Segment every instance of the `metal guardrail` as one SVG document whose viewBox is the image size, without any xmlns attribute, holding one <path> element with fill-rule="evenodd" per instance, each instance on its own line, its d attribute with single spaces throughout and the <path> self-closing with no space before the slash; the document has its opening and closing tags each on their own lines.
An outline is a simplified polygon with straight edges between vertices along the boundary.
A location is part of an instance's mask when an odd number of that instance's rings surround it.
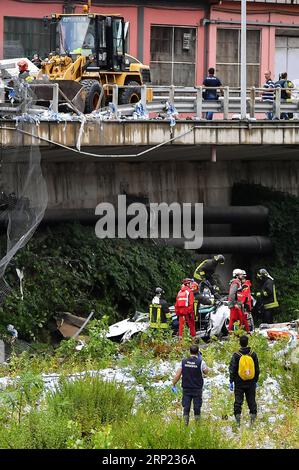
<svg viewBox="0 0 299 470">
<path fill-rule="evenodd" d="M 147 85 L 140 86 L 141 92 L 141 103 L 148 112 L 158 113 L 165 112 L 165 105 L 167 101 L 174 106 L 179 113 L 191 113 L 195 115 L 195 119 L 201 120 L 207 112 L 219 113 L 223 114 L 223 119 L 228 120 L 230 116 L 241 112 L 241 93 L 240 88 L 225 87 L 211 88 L 209 90 L 216 89 L 220 97 L 216 100 L 204 100 L 204 93 L 207 87 L 202 86 L 198 87 L 152 86 L 154 96 L 152 102 L 146 103 Z M 273 113 L 273 118 L 280 119 L 281 113 L 299 113 L 299 90 L 293 89 L 284 89 L 296 94 L 298 97 L 285 100 L 281 100 L 281 88 L 276 88 L 273 93 L 273 101 L 264 99 L 262 94 L 269 93 L 269 89 L 252 87 L 247 90 L 247 112 L 250 118 L 256 118 L 256 114 L 262 114 Z M 132 115 L 135 109 L 135 105 L 118 105 L 118 94 L 119 88 L 124 88 L 116 85 L 104 85 L 104 87 L 112 88 L 112 102 L 116 113 L 118 112 L 123 115 Z"/>
<path fill-rule="evenodd" d="M 138 88 L 140 88 L 141 99 L 140 101 L 146 111 L 150 113 L 166 113 L 166 101 L 174 106 L 178 113 L 189 113 L 193 114 L 195 119 L 200 120 L 204 117 L 207 112 L 219 113 L 223 115 L 223 119 L 227 120 L 234 114 L 240 113 L 241 109 L 241 105 L 240 88 L 224 87 L 213 88 L 209 87 L 209 90 L 217 90 L 218 100 L 204 100 L 204 93 L 207 88 L 203 86 L 195 87 L 161 86 L 148 87 L 153 90 L 153 100 L 147 103 L 147 96 L 148 86 L 143 85 Z M 263 94 L 270 93 L 268 89 L 251 87 L 247 91 L 247 112 L 249 117 L 253 119 L 259 114 L 273 113 L 273 118 L 280 119 L 281 113 L 299 113 L 299 90 L 294 89 L 283 89 L 289 90 L 297 96 L 285 100 L 281 99 L 281 88 L 276 88 L 273 93 L 273 101 L 263 99 Z M 59 109 L 59 98 L 62 97 L 64 101 L 68 103 L 75 113 L 80 114 L 79 112 L 59 88 L 57 83 L 38 84 L 37 81 L 25 87 L 22 103 L 12 106 L 7 103 L 0 103 L 0 112 L 9 112 L 15 114 L 26 112 L 37 112 L 29 106 L 32 101 L 29 95 L 29 89 L 32 89 L 34 95 L 35 87 L 45 87 L 52 88 L 52 93 L 51 108 L 56 114 Z M 135 111 L 136 104 L 119 105 L 119 91 L 124 88 L 137 88 L 137 85 L 131 86 L 120 86 L 113 84 L 104 84 L 103 89 L 111 89 L 113 111 L 116 115 L 131 116 Z M 99 112 L 106 112 L 108 107 L 98 109 Z M 100 97 L 99 104 L 100 105 L 102 96 Z"/>
</svg>

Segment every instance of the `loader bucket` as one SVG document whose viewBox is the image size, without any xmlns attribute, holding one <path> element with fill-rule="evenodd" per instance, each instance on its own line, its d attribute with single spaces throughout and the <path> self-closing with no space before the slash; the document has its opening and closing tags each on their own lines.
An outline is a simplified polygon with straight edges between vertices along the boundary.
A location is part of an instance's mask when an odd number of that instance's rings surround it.
<svg viewBox="0 0 299 470">
<path fill-rule="evenodd" d="M 53 100 L 53 87 L 48 86 L 52 84 L 58 83 L 60 92 L 59 95 L 59 104 L 67 103 L 67 99 L 73 104 L 78 111 L 84 112 L 85 104 L 85 98 L 86 94 L 81 84 L 73 80 L 52 80 L 48 81 L 40 80 L 36 80 L 33 84 L 33 90 L 36 97 L 37 101 L 49 101 Z"/>
</svg>

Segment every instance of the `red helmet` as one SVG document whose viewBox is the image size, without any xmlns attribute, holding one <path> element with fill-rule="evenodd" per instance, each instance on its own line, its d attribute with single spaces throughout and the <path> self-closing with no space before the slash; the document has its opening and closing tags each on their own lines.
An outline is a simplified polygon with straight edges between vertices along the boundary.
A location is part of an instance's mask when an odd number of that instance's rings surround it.
<svg viewBox="0 0 299 470">
<path fill-rule="evenodd" d="M 26 60 L 20 60 L 17 64 L 21 72 L 22 70 L 22 72 L 28 70 L 28 64 Z"/>
<path fill-rule="evenodd" d="M 199 287 L 198 283 L 194 281 L 193 283 L 192 281 L 191 288 L 194 292 L 197 292 L 199 288 Z"/>
<path fill-rule="evenodd" d="M 182 284 L 186 285 L 193 282 L 193 280 L 189 278 L 186 278 L 182 280 Z"/>
</svg>

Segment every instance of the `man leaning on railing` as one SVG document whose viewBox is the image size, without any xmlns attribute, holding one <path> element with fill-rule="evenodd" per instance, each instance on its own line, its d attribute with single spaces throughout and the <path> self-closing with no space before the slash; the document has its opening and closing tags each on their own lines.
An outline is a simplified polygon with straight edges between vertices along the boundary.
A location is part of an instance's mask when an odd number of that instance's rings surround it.
<svg viewBox="0 0 299 470">
<path fill-rule="evenodd" d="M 265 101 L 272 102 L 273 105 L 274 100 L 275 84 L 272 79 L 271 76 L 271 71 L 265 71 L 264 75 L 266 80 L 263 86 L 266 90 L 266 91 L 262 93 L 262 100 Z M 266 115 L 267 119 L 272 120 L 273 118 L 273 112 L 271 111 L 272 112 L 267 112 Z"/>
<path fill-rule="evenodd" d="M 285 72 L 280 74 L 279 79 L 275 84 L 276 89 L 277 88 L 281 88 L 281 100 L 285 100 L 286 101 L 290 99 L 291 97 L 291 90 L 288 88 L 293 88 L 294 86 L 292 82 L 287 79 L 287 72 Z M 285 113 L 285 112 L 280 114 L 280 119 L 288 120 L 293 117 L 293 113 Z"/>
<path fill-rule="evenodd" d="M 208 69 L 208 76 L 204 79 L 203 84 L 206 88 L 203 94 L 203 98 L 206 100 L 218 100 L 219 96 L 218 97 L 217 89 L 214 88 L 217 87 L 221 87 L 222 85 L 221 81 L 214 75 L 216 70 L 212 67 Z M 206 114 L 206 119 L 208 120 L 212 120 L 213 118 L 213 112 L 208 111 Z M 211 87 L 211 89 L 208 88 Z"/>
</svg>

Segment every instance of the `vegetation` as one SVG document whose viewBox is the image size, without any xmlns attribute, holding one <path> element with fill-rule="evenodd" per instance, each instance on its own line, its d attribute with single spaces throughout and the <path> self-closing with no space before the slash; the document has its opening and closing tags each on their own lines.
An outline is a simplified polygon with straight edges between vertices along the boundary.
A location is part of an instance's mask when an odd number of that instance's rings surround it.
<svg viewBox="0 0 299 470">
<path fill-rule="evenodd" d="M 232 204 L 239 205 L 256 205 L 260 204 L 266 206 L 269 210 L 269 235 L 274 247 L 274 253 L 268 256 L 252 258 L 252 274 L 262 267 L 266 267 L 275 279 L 280 308 L 279 320 L 286 321 L 299 317 L 299 294 L 298 290 L 299 278 L 299 198 L 289 194 L 275 191 L 260 185 L 242 183 L 234 185 L 232 196 Z"/>
<path fill-rule="evenodd" d="M 60 376 L 57 386 L 46 393 L 37 369 L 38 355 L 26 352 L 13 358 L 0 372 L 16 380 L 0 391 L 0 448 L 77 448 L 81 449 L 146 448 L 184 449 L 245 448 L 296 448 L 299 444 L 299 375 L 298 366 L 290 362 L 290 353 L 282 354 L 287 340 L 277 341 L 271 344 L 265 337 L 255 333 L 250 339 L 251 346 L 258 354 L 261 370 L 257 399 L 259 412 L 255 428 L 249 428 L 248 412 L 244 403 L 241 431 L 235 427 L 233 415 L 233 395 L 228 388 L 228 366 L 232 353 L 239 348 L 238 336 L 234 336 L 222 342 L 216 341 L 200 345 L 204 359 L 211 370 L 205 386 L 202 419 L 198 424 L 191 419 L 188 429 L 182 425 L 181 390 L 177 396 L 171 392 L 171 380 L 182 357 L 186 355 L 190 344 L 188 336 L 181 343 L 166 333 L 156 333 L 150 334 L 144 333 L 125 345 L 113 345 L 113 349 L 105 352 L 105 362 L 94 354 L 94 347 L 80 351 L 69 349 L 67 359 L 63 346 L 52 353 L 45 353 L 40 364 L 50 372 L 59 370 Z M 127 382 L 107 381 L 108 371 L 100 371 L 105 367 L 116 374 L 122 371 L 125 377 L 131 377 Z M 85 371 L 79 375 L 75 374 L 80 368 Z"/>
<path fill-rule="evenodd" d="M 138 309 L 148 308 L 148 299 L 152 298 L 154 286 L 160 285 L 164 288 L 167 298 L 174 299 L 182 277 L 193 272 L 194 265 L 190 251 L 155 244 L 150 240 L 132 242 L 126 239 L 96 239 L 93 227 L 88 227 L 77 224 L 68 224 L 57 227 L 40 230 L 23 249 L 19 251 L 7 271 L 7 281 L 14 288 L 0 311 L 0 328 L 12 323 L 21 332 L 24 339 L 45 341 L 49 339 L 45 334 L 50 321 L 61 312 L 66 311 L 85 316 L 93 309 L 97 320 L 107 315 L 111 324 Z M 24 299 L 22 302 L 15 268 L 24 268 Z"/>
</svg>

